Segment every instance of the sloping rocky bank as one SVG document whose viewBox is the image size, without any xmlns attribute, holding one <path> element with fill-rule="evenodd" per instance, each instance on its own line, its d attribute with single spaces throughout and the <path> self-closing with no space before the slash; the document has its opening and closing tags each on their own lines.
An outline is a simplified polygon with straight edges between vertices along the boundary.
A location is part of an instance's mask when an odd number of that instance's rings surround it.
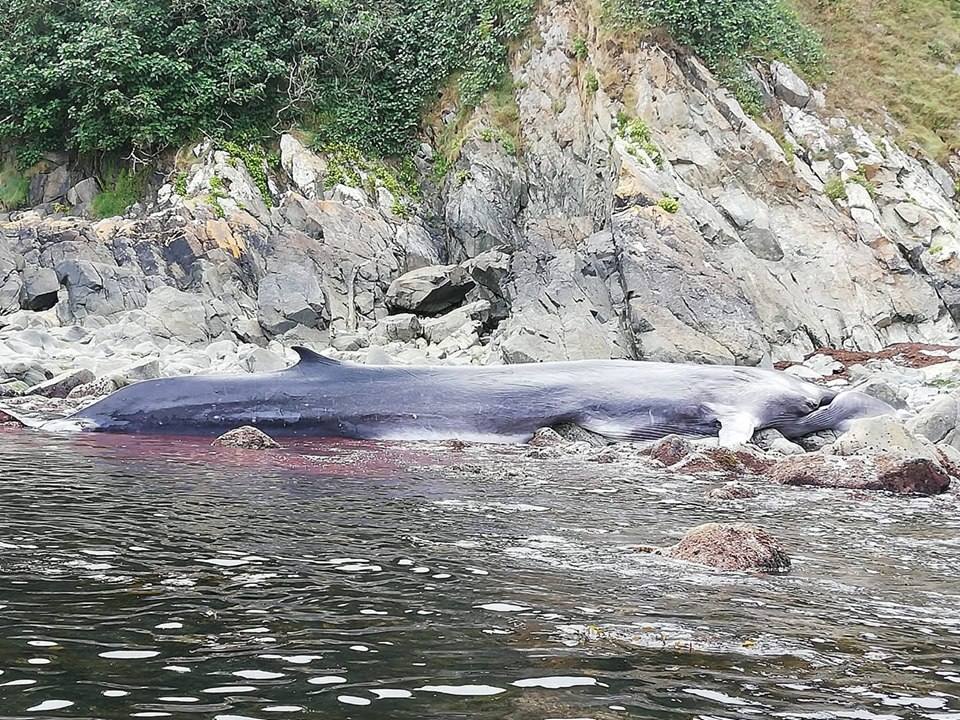
<svg viewBox="0 0 960 720">
<path fill-rule="evenodd" d="M 295 132 L 282 135 L 279 169 L 202 142 L 125 216 L 93 221 L 87 214 L 98 183 L 52 155 L 31 178 L 32 209 L 0 218 L 0 397 L 28 406 L 32 396 L 93 397 L 129 382 L 164 374 L 277 370 L 293 361 L 284 348 L 298 343 L 342 358 L 410 363 L 506 363 L 601 357 L 748 364 L 796 363 L 788 371 L 832 385 L 861 384 L 901 409 L 912 434 L 947 448 L 959 447 L 957 321 L 960 316 L 960 220 L 953 181 L 940 167 L 829 109 L 826 97 L 779 63 L 757 69 L 766 92 L 767 114 L 758 124 L 694 57 L 653 41 L 624 45 L 583 8 L 547 1 L 537 16 L 535 31 L 512 59 L 514 136 L 508 136 L 490 102 L 466 114 L 452 104 L 426 132 L 416 158 L 421 194 L 380 181 L 368 165 L 343 169 L 344 159 L 311 150 Z M 758 438 L 777 453 L 792 452 L 782 439 Z M 846 365 L 821 347 L 859 354 Z M 880 352 L 898 342 L 913 350 Z M 901 362 L 907 353 L 930 362 Z M 580 37 L 588 52 L 573 52 Z"/>
</svg>

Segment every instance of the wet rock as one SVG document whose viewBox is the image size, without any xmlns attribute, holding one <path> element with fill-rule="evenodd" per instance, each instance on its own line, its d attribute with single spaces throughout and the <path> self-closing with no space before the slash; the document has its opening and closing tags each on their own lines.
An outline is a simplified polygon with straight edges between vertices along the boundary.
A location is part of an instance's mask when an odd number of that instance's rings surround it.
<svg viewBox="0 0 960 720">
<path fill-rule="evenodd" d="M 54 398 L 65 398 L 77 386 L 95 381 L 95 375 L 88 369 L 77 369 L 62 373 L 48 380 L 31 387 L 25 394 Z"/>
<path fill-rule="evenodd" d="M 755 433 L 751 442 L 758 447 L 766 452 L 770 452 L 788 455 L 801 454 L 805 452 L 803 447 L 789 440 L 778 431 L 772 428 L 759 431 Z"/>
<path fill-rule="evenodd" d="M 552 428 L 548 427 L 544 427 L 537 430 L 532 438 L 528 441 L 528 445 L 535 447 L 553 447 L 565 444 L 566 440 Z"/>
<path fill-rule="evenodd" d="M 699 451 L 689 454 L 680 461 L 670 467 L 674 471 L 692 475 L 712 473 L 719 473 L 735 476 L 762 474 L 774 461 L 745 447 L 734 448 L 718 447 L 702 447 Z"/>
<path fill-rule="evenodd" d="M 790 560 L 783 546 L 772 536 L 757 526 L 745 523 L 708 523 L 690 529 L 677 544 L 662 551 L 663 556 L 729 571 L 756 571 L 774 573 L 787 572 L 790 568 Z"/>
<path fill-rule="evenodd" d="M 672 467 L 694 452 L 693 446 L 687 439 L 674 435 L 669 435 L 658 440 L 643 450 L 642 454 L 656 460 L 666 467 Z"/>
<path fill-rule="evenodd" d="M 429 266 L 413 270 L 399 277 L 390 284 L 386 294 L 386 304 L 392 308 L 431 315 L 444 312 L 462 303 L 468 293 L 474 286 L 474 281 L 463 268 L 457 265 Z"/>
<path fill-rule="evenodd" d="M 601 447 L 611 444 L 604 436 L 589 431 L 574 423 L 562 423 L 554 426 L 553 429 L 560 437 L 569 442 L 584 442 L 593 447 Z"/>
<path fill-rule="evenodd" d="M 243 426 L 231 430 L 215 439 L 212 443 L 213 446 L 249 449 L 267 449 L 280 448 L 279 444 L 266 434 L 252 426 Z"/>
<path fill-rule="evenodd" d="M 612 447 L 606 447 L 587 457 L 587 461 L 594 462 L 605 464 L 615 462 L 620 459 L 618 454 Z"/>
<path fill-rule="evenodd" d="M 900 494 L 912 494 L 931 495 L 944 492 L 950 486 L 950 477 L 946 469 L 936 460 L 925 457 L 909 457 L 901 453 L 891 452 L 883 452 L 870 455 L 836 456 L 813 453 L 783 459 L 775 464 L 767 473 L 768 479 L 786 485 L 863 490 L 880 490 Z"/>
<path fill-rule="evenodd" d="M 756 497 L 759 493 L 751 487 L 738 481 L 730 481 L 721 486 L 711 489 L 704 493 L 704 497 L 708 499 L 719 500 L 746 499 Z"/>
<path fill-rule="evenodd" d="M 796 443 L 808 452 L 814 452 L 830 445 L 836 441 L 839 436 L 835 431 L 827 430 L 815 433 L 796 439 Z"/>
</svg>

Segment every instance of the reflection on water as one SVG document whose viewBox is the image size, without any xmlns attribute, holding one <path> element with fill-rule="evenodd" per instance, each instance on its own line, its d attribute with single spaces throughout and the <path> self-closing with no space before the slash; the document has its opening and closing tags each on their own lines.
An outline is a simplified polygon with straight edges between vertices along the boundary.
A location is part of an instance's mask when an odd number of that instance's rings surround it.
<svg viewBox="0 0 960 720">
<path fill-rule="evenodd" d="M 960 511 L 955 497 L 914 498 L 766 487 L 759 498 L 725 506 L 700 498 L 708 483 L 680 477 L 651 477 L 624 462 L 605 464 L 527 458 L 519 449 L 319 443 L 273 453 L 214 450 L 201 441 L 49 436 L 0 430 L 0 718 L 128 718 L 523 718 L 960 718 Z M 722 574 L 631 551 L 629 544 L 669 544 L 686 528 L 707 520 L 749 520 L 763 525 L 791 547 L 795 569 L 786 577 Z"/>
</svg>

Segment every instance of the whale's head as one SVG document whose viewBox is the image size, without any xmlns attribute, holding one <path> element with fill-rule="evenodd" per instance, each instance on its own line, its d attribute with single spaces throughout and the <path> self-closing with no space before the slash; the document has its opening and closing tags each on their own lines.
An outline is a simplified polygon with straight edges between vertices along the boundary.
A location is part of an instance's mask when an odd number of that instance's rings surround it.
<svg viewBox="0 0 960 720">
<path fill-rule="evenodd" d="M 788 438 L 795 438 L 826 430 L 833 430 L 837 432 L 845 432 L 853 420 L 895 414 L 896 410 L 888 404 L 865 393 L 854 390 L 846 390 L 831 396 L 825 394 L 819 407 L 793 419 L 786 419 L 773 426 Z"/>
</svg>

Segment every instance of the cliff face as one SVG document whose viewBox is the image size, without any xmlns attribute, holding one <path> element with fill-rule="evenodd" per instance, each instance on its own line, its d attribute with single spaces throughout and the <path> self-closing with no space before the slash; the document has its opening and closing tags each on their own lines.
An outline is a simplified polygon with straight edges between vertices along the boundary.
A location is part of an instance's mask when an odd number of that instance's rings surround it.
<svg viewBox="0 0 960 720">
<path fill-rule="evenodd" d="M 88 186 L 72 187 L 59 165 L 33 179 L 37 208 L 8 216 L 0 229 L 0 358 L 41 362 L 46 373 L 79 362 L 102 374 L 123 361 L 159 354 L 166 372 L 275 367 L 283 345 L 298 343 L 350 353 L 375 344 L 406 361 L 490 362 L 616 357 L 754 364 L 802 356 L 821 345 L 868 350 L 903 341 L 943 342 L 954 338 L 960 313 L 960 217 L 947 173 L 840 117 L 827 117 L 822 97 L 780 64 L 765 70 L 770 128 L 759 126 L 696 60 L 657 42 L 623 43 L 573 3 L 545 2 L 533 37 L 516 54 L 512 67 L 519 154 L 508 153 L 494 108 L 482 106 L 465 119 L 446 107 L 446 132 L 464 136 L 458 158 L 439 186 L 430 180 L 440 157 L 426 143 L 416 157 L 427 191 L 409 215 L 393 193 L 361 169 L 356 187 L 333 183 L 330 159 L 313 153 L 288 134 L 281 144 L 283 171 L 269 178 L 267 198 L 243 162 L 209 146 L 198 147 L 184 187 L 163 186 L 154 201 L 127 216 L 96 222 L 81 218 Z M 190 350 L 219 340 L 215 353 Z M 577 38 L 585 40 L 586 53 L 571 50 Z"/>
</svg>

